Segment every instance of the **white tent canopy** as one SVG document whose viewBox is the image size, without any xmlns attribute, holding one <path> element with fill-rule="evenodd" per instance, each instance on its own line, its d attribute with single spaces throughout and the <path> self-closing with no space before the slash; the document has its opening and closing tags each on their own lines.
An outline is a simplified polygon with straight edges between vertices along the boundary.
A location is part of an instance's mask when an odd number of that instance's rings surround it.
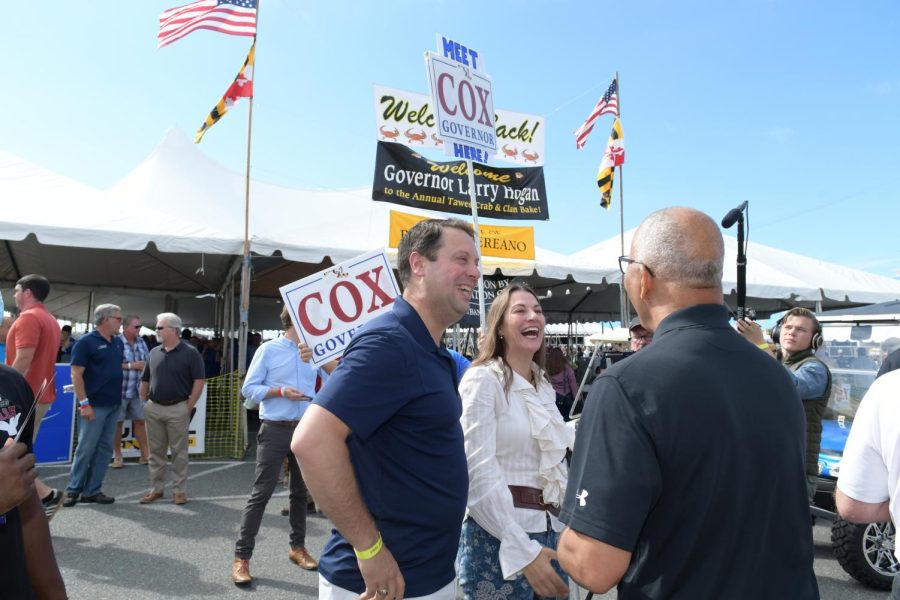
<svg viewBox="0 0 900 600">
<path fill-rule="evenodd" d="M 0 153 L 0 191 L 17 205 L 0 225 L 0 239 L 7 241 L 0 255 L 0 282 L 7 291 L 20 275 L 33 272 L 45 274 L 55 287 L 47 306 L 62 318 L 85 319 L 89 305 L 115 301 L 128 312 L 139 312 L 147 317 L 163 310 L 177 310 L 191 324 L 208 325 L 214 302 L 200 296 L 218 293 L 234 274 L 242 249 L 244 225 L 244 178 L 209 159 L 179 131 L 169 131 L 162 142 L 139 166 L 108 190 L 96 190 L 5 153 Z M 278 286 L 387 244 L 390 209 L 443 218 L 447 215 L 371 201 L 371 189 L 337 190 L 309 190 L 289 188 L 251 180 L 250 239 L 254 270 L 252 288 L 251 328 L 278 328 L 277 310 L 268 310 L 269 320 L 252 322 L 263 299 L 276 303 Z M 568 257 L 537 247 L 536 261 L 484 258 L 485 272 L 530 277 L 537 286 L 572 281 L 606 288 L 606 278 L 616 271 L 567 267 Z"/>
<path fill-rule="evenodd" d="M 0 227 L 0 285 L 8 292 L 17 277 L 32 272 L 45 274 L 53 284 L 49 307 L 63 318 L 85 320 L 89 306 L 111 301 L 146 318 L 165 309 L 179 312 L 190 325 L 211 325 L 217 296 L 238 271 L 244 231 L 244 177 L 210 160 L 180 132 L 169 131 L 160 145 L 136 168 L 108 190 L 98 190 L 58 175 L 0 150 L 0 194 L 16 209 L 7 209 Z M 346 190 L 309 190 L 290 188 L 251 180 L 250 234 L 253 263 L 251 318 L 252 328 L 277 328 L 277 287 L 387 243 L 389 214 L 392 209 L 429 216 L 447 215 L 372 201 L 369 188 Z M 768 313 L 796 305 L 840 307 L 900 298 L 898 281 L 750 242 L 748 253 L 747 306 Z M 617 236 L 567 257 L 538 247 L 535 261 L 484 258 L 485 272 L 527 277 L 545 298 L 545 310 L 553 320 L 596 320 L 617 318 L 619 240 Z M 724 293 L 734 304 L 736 240 L 727 236 Z M 633 231 L 625 237 L 628 248 Z"/>
<path fill-rule="evenodd" d="M 747 250 L 746 286 L 747 306 L 769 314 L 800 304 L 814 309 L 819 305 L 823 308 L 847 306 L 887 301 L 900 298 L 900 281 L 844 266 L 789 252 L 750 241 Z M 617 265 L 617 258 L 622 253 L 619 235 L 569 255 L 574 265 L 586 268 L 609 269 Z M 722 290 L 732 307 L 736 298 L 737 278 L 736 271 L 737 239 L 725 234 L 725 257 Z M 635 229 L 625 232 L 625 246 L 627 255 Z M 590 312 L 591 306 L 582 306 L 582 313 Z M 621 282 L 620 274 L 609 281 Z"/>
</svg>

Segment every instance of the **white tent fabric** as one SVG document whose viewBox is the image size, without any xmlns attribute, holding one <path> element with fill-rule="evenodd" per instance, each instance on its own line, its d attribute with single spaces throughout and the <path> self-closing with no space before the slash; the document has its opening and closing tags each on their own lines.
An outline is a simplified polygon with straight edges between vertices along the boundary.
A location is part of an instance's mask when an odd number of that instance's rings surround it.
<svg viewBox="0 0 900 600">
<path fill-rule="evenodd" d="M 208 325 L 212 303 L 195 297 L 220 291 L 242 250 L 244 225 L 244 178 L 209 159 L 180 132 L 170 131 L 160 145 L 134 170 L 108 190 L 98 190 L 56 174 L 7 153 L 0 151 L 0 195 L 15 202 L 16 210 L 7 212 L 0 226 L 0 240 L 6 240 L 5 253 L 0 250 L 0 281 L 6 289 L 21 274 L 36 272 L 47 275 L 54 287 L 49 308 L 62 318 L 85 320 L 90 292 L 95 292 L 93 304 L 113 302 L 146 315 L 196 304 L 196 317 L 185 321 Z M 387 244 L 390 209 L 444 218 L 448 215 L 371 201 L 369 188 L 335 191 L 294 189 L 251 180 L 250 236 L 255 268 L 253 291 L 277 298 L 277 286 Z M 537 247 L 535 260 L 484 259 L 485 272 L 536 278 L 544 283 L 573 280 L 602 287 L 614 271 L 567 267 L 568 257 Z M 282 259 L 265 259 L 277 252 L 287 260 L 307 264 L 306 271 L 284 269 Z M 269 271 L 268 287 L 261 285 L 260 274 Z M 271 323 L 259 327 L 278 328 L 277 309 Z"/>
<path fill-rule="evenodd" d="M 813 307 L 819 302 L 823 307 L 881 302 L 900 298 L 900 281 L 844 266 L 789 252 L 750 241 L 747 248 L 746 291 L 749 307 L 767 310 L 772 305 L 775 311 L 788 305 L 801 304 Z M 616 236 L 569 255 L 574 265 L 587 268 L 610 268 L 617 264 L 617 258 L 621 253 L 620 237 Z M 725 256 L 722 292 L 729 297 L 736 295 L 737 281 L 736 267 L 737 239 L 725 234 Z M 627 255 L 635 229 L 625 232 L 625 246 Z M 620 274 L 609 280 L 618 282 L 622 279 Z"/>
<path fill-rule="evenodd" d="M 232 273 L 242 251 L 244 222 L 244 177 L 210 160 L 180 132 L 170 131 L 159 146 L 134 170 L 108 190 L 97 190 L 0 151 L 0 196 L 16 207 L 6 211 L 0 226 L 0 281 L 6 289 L 19 275 L 35 271 L 47 275 L 55 285 L 52 309 L 65 318 L 85 319 L 87 294 L 94 292 L 94 304 L 120 297 L 140 304 L 143 314 L 195 305 L 197 324 L 209 324 L 212 302 L 196 297 L 219 292 Z M 390 210 L 443 217 L 447 215 L 371 201 L 369 188 L 346 190 L 306 190 L 289 188 L 251 180 L 250 244 L 254 257 L 254 291 L 275 302 L 277 286 L 386 244 Z M 750 242 L 748 254 L 747 306 L 770 311 L 798 304 L 831 307 L 900 299 L 899 281 Z M 530 277 L 547 297 L 547 309 L 558 319 L 600 320 L 618 313 L 618 269 L 619 241 L 617 236 L 567 257 L 538 247 L 535 261 L 484 258 L 485 272 Z M 725 294 L 734 296 L 736 240 L 726 235 Z M 269 257 L 278 253 L 293 264 Z"/>
<path fill-rule="evenodd" d="M 250 179 L 250 215 L 251 251 L 266 256 L 279 252 L 288 260 L 307 263 L 320 263 L 328 256 L 335 264 L 388 244 L 390 210 L 446 219 L 446 214 L 371 201 L 371 188 L 344 190 L 310 190 L 285 187 Z M 173 130 L 145 161 L 103 195 L 110 199 L 154 208 L 189 223 L 204 223 L 231 236 L 242 237 L 244 212 L 244 177 L 225 168 L 206 157 L 181 133 Z M 616 271 L 586 267 L 572 269 L 566 256 L 538 247 L 535 260 L 514 260 L 483 257 L 485 268 L 490 271 L 497 269 L 510 276 L 530 276 L 535 272 L 543 278 L 566 279 L 570 274 L 575 281 L 600 284 Z"/>
</svg>

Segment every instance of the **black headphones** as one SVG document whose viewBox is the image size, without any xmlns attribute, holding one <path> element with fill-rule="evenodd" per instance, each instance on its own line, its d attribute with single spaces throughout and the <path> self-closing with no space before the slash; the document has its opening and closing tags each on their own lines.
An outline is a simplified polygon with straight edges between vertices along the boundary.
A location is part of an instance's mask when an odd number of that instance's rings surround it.
<svg viewBox="0 0 900 600">
<path fill-rule="evenodd" d="M 814 316 L 810 317 L 805 315 L 791 314 L 790 312 L 779 319 L 771 332 L 771 336 L 773 341 L 778 345 L 782 325 L 786 318 L 790 316 L 804 316 L 811 319 L 814 325 L 814 331 L 811 340 L 810 348 L 815 352 L 824 344 L 824 339 L 822 335 L 822 330 L 821 325 Z"/>
</svg>

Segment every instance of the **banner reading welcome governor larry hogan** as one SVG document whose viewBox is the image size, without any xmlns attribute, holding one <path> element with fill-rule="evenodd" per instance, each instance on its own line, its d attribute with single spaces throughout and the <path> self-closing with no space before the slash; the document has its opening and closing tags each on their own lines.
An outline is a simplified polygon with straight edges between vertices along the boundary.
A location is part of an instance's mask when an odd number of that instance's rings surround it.
<svg viewBox="0 0 900 600">
<path fill-rule="evenodd" d="M 373 200 L 430 210 L 465 215 L 471 214 L 467 167 L 465 161 L 441 162 L 430 160 L 401 144 L 378 141 L 372 196 Z M 522 220 L 549 220 L 549 215 L 542 167 L 524 167 L 502 168 L 473 163 L 479 216 L 499 219 Z"/>
</svg>

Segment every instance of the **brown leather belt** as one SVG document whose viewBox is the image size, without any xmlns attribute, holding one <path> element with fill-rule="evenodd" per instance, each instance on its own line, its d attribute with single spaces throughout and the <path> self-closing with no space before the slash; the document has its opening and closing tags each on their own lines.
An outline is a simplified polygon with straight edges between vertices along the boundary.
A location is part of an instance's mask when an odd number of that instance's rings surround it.
<svg viewBox="0 0 900 600">
<path fill-rule="evenodd" d="M 292 421 L 278 420 L 267 420 L 263 419 L 262 423 L 269 425 L 273 425 L 289 427 L 295 427 L 299 424 L 299 420 Z"/>
<path fill-rule="evenodd" d="M 540 489 L 523 486 L 508 485 L 512 496 L 514 507 L 546 511 L 558 517 L 560 513 L 559 507 L 544 502 L 542 492 Z"/>
</svg>

